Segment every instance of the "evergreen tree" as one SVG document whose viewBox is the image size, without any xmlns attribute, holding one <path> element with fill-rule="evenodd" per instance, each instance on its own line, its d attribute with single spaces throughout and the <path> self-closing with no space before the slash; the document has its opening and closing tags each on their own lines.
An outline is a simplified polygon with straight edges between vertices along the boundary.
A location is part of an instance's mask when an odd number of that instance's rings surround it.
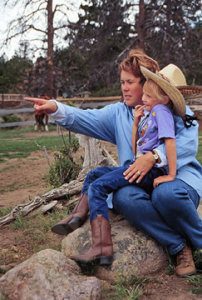
<svg viewBox="0 0 202 300">
<path fill-rule="evenodd" d="M 30 71 L 32 67 L 32 63 L 29 59 L 23 58 L 19 56 L 17 54 L 11 59 L 6 61 L 3 56 L 0 59 L 0 93 L 25 93 L 27 84 L 27 78 Z"/>
<path fill-rule="evenodd" d="M 174 63 L 181 67 L 188 76 L 189 70 L 195 64 L 194 62 L 199 60 L 200 55 L 198 49 L 200 42 L 200 29 L 195 29 L 197 23 L 199 23 L 201 5 L 199 0 L 174 0 L 157 0 L 159 1 L 152 0 L 148 1 L 140 0 L 143 6 L 142 11 L 144 14 L 144 18 L 141 18 L 142 22 L 139 24 L 140 20 L 140 12 L 136 17 L 137 22 L 136 25 L 142 25 L 141 26 L 142 34 L 137 37 L 143 37 L 144 47 L 149 54 L 160 62 L 161 66 L 164 66 L 170 63 Z M 197 45 L 196 49 L 192 46 Z M 138 27 L 136 26 L 136 29 L 138 33 Z"/>
<path fill-rule="evenodd" d="M 82 89 L 98 89 L 111 86 L 117 79 L 117 74 L 114 63 L 117 57 L 128 44 L 130 40 L 130 32 L 131 26 L 126 21 L 128 18 L 128 12 L 129 5 L 123 4 L 123 0 L 90 0 L 89 4 L 81 5 L 81 11 L 78 22 L 71 24 L 71 44 L 69 49 L 69 53 L 77 52 L 77 57 L 79 63 L 77 67 L 83 76 L 79 77 L 80 83 L 79 87 Z M 86 83 L 86 77 L 88 80 Z"/>
</svg>

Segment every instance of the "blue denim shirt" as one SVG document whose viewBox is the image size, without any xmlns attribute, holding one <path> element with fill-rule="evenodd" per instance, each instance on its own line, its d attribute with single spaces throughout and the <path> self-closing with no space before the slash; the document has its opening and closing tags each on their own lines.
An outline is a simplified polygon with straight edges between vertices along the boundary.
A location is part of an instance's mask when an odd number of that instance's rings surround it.
<svg viewBox="0 0 202 300">
<path fill-rule="evenodd" d="M 119 102 L 114 104 L 108 105 L 101 109 L 89 109 L 85 110 L 66 105 L 56 101 L 58 108 L 56 112 L 51 115 L 56 122 L 58 124 L 74 132 L 79 133 L 116 144 L 118 153 L 119 163 L 122 165 L 128 161 L 134 159 L 131 142 L 133 118 L 132 109 L 122 102 Z M 177 175 L 176 177 L 182 180 L 191 186 L 196 190 L 200 197 L 202 197 L 202 165 L 196 160 L 196 156 L 198 149 L 198 124 L 196 121 L 196 126 L 192 126 L 189 128 L 185 128 L 182 120 L 179 116 L 174 116 L 176 133 L 177 155 Z M 157 149 L 160 156 L 165 157 L 165 148 L 163 143 Z M 189 107 L 186 107 L 186 113 L 190 115 L 192 113 Z"/>
</svg>

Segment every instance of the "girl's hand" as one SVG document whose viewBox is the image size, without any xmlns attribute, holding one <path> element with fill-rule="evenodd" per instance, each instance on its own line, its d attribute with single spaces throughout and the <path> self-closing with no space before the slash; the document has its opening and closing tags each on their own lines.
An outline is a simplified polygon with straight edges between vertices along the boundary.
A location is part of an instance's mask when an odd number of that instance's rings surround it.
<svg viewBox="0 0 202 300">
<path fill-rule="evenodd" d="M 175 176 L 169 175 L 162 175 L 164 176 L 160 176 L 154 179 L 153 186 L 155 188 L 160 184 L 166 182 L 173 181 L 175 178 Z"/>
<path fill-rule="evenodd" d="M 43 114 L 44 113 L 49 114 L 53 113 L 57 111 L 57 104 L 53 101 L 46 100 L 42 98 L 25 97 L 24 100 L 31 102 L 34 104 L 35 111 L 39 114 Z"/>
<path fill-rule="evenodd" d="M 142 105 L 136 105 L 136 108 L 135 106 L 133 117 L 134 115 L 134 121 L 135 125 L 139 125 L 138 124 L 142 116 L 144 116 L 144 107 L 146 106 Z"/>
</svg>

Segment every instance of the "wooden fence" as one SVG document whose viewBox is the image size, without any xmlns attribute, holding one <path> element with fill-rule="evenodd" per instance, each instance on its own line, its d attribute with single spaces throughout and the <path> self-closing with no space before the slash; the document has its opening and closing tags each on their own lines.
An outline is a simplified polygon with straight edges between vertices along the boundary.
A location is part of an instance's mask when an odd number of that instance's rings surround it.
<svg viewBox="0 0 202 300">
<path fill-rule="evenodd" d="M 22 114 L 29 114 L 33 115 L 34 110 L 32 106 L 29 102 L 24 101 L 24 95 L 17 95 L 13 94 L 6 97 L 3 100 L 3 105 L 1 105 L 0 113 L 0 117 L 13 114 L 17 115 Z M 113 97 L 86 97 L 64 98 L 58 98 L 57 100 L 63 103 L 64 103 L 76 106 L 82 108 L 99 108 L 111 103 L 113 103 L 119 101 L 121 97 L 119 96 L 115 96 Z M 32 120 L 31 120 L 19 122 L 9 122 L 11 123 L 5 122 L 7 123 L 0 122 L 0 128 L 6 128 L 20 126 L 28 126 L 33 125 L 35 124 L 34 117 L 34 115 Z M 50 117 L 49 122 L 49 123 L 53 123 L 52 119 Z"/>
<path fill-rule="evenodd" d="M 0 104 L 2 100 L 4 105 L 0 112 L 0 117 L 13 114 L 22 114 L 26 113 L 29 114 L 33 114 L 34 110 L 29 102 L 24 101 L 24 95 L 12 94 L 7 95 L 3 95 L 3 101 L 0 94 Z M 63 103 L 70 104 L 83 108 L 99 108 L 109 104 L 114 103 L 121 100 L 121 96 L 113 96 L 111 97 L 85 97 L 63 98 L 58 98 L 57 100 Z M 202 94 L 191 96 L 186 98 L 186 102 L 197 115 L 202 120 Z M 20 126 L 26 126 L 34 124 L 34 116 L 32 120 L 19 122 L 5 123 L 0 122 L 0 128 Z M 16 104 L 14 107 L 9 105 L 11 102 Z M 51 123 L 51 118 L 50 121 Z"/>
</svg>

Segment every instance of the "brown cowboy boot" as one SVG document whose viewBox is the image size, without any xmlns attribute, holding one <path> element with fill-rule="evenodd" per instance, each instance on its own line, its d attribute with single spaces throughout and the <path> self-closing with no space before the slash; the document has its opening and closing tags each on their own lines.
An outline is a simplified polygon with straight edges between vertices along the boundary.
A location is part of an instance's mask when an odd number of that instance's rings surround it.
<svg viewBox="0 0 202 300">
<path fill-rule="evenodd" d="M 51 229 L 54 233 L 61 235 L 67 235 L 76 229 L 83 225 L 83 224 L 86 220 L 88 216 L 89 207 L 88 204 L 88 198 L 86 194 L 82 194 L 78 203 L 75 207 L 71 214 L 66 218 L 62 220 L 58 223 L 54 225 Z"/>
<path fill-rule="evenodd" d="M 111 235 L 111 230 L 109 221 L 105 219 L 102 215 L 98 215 L 91 223 L 92 239 L 92 245 L 89 250 L 80 255 L 73 256 L 70 258 L 81 264 L 96 263 L 100 265 L 111 265 L 113 260 L 113 247 Z"/>
<path fill-rule="evenodd" d="M 177 256 L 177 265 L 175 269 L 176 273 L 176 275 L 182 277 L 194 274 L 196 273 L 196 269 L 193 258 L 192 253 L 192 252 L 191 248 L 186 245 L 179 253 Z"/>
</svg>

